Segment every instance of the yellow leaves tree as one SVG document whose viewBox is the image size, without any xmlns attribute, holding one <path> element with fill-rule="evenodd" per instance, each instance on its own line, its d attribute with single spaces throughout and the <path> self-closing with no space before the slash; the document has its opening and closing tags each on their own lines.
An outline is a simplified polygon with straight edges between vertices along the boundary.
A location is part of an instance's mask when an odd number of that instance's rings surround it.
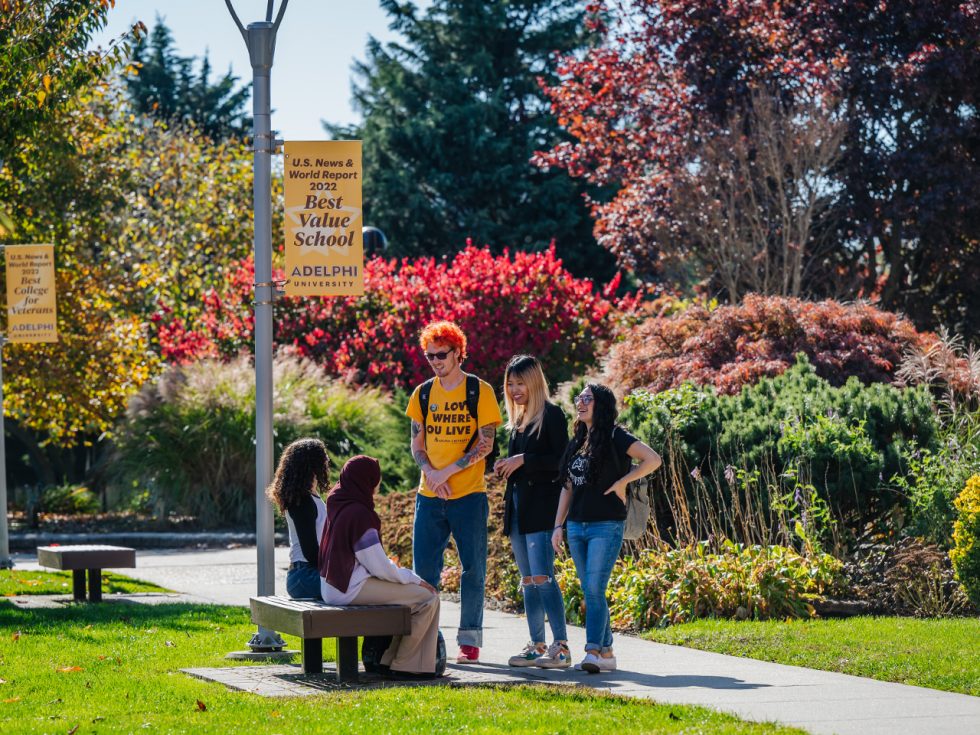
<svg viewBox="0 0 980 735">
<path fill-rule="evenodd" d="M 241 140 L 212 141 L 192 129 L 175 129 L 131 115 L 123 94 L 113 84 L 92 90 L 85 106 L 63 116 L 64 124 L 43 139 L 29 140 L 0 170 L 0 201 L 9 200 L 19 242 L 54 242 L 58 277 L 59 343 L 55 345 L 10 345 L 5 351 L 4 367 L 10 430 L 27 445 L 36 469 L 53 462 L 54 448 L 85 445 L 109 436 L 129 397 L 160 370 L 160 360 L 149 320 L 161 302 L 185 317 L 199 311 L 209 288 L 223 280 L 227 266 L 251 251 L 251 152 Z"/>
<path fill-rule="evenodd" d="M 55 343 L 11 344 L 4 348 L 4 375 L 5 411 L 19 425 L 46 435 L 50 441 L 65 446 L 111 432 L 114 419 L 124 410 L 127 399 L 156 371 L 157 359 L 150 349 L 145 327 L 137 316 L 120 311 L 105 284 L 103 274 L 92 268 L 59 268 L 56 276 L 59 305 L 58 321 L 59 341 Z"/>
</svg>

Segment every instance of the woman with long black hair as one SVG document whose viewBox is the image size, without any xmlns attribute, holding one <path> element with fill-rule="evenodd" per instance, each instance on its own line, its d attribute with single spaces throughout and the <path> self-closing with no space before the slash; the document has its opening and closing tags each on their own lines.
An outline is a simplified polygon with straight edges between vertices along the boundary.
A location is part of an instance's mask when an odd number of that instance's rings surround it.
<svg viewBox="0 0 980 735">
<path fill-rule="evenodd" d="M 563 456 L 561 470 L 564 485 L 559 500 L 552 536 L 553 547 L 559 553 L 563 542 L 562 525 L 567 522 L 569 547 L 583 592 L 586 609 L 586 657 L 574 668 L 593 673 L 616 670 L 606 590 L 622 544 L 626 515 L 626 485 L 655 471 L 661 465 L 661 458 L 653 449 L 615 423 L 618 415 L 615 396 L 608 387 L 591 382 L 575 399 L 576 415 L 572 438 Z"/>
</svg>

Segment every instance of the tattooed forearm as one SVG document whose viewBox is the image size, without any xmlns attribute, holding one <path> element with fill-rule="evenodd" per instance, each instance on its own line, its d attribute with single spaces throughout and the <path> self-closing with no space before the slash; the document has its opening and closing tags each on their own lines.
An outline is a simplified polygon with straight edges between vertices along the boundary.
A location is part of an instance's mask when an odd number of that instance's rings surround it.
<svg viewBox="0 0 980 735">
<path fill-rule="evenodd" d="M 431 469 L 431 464 L 425 450 L 414 450 L 412 455 L 419 467 L 423 470 L 427 470 Z"/>
<path fill-rule="evenodd" d="M 422 426 L 417 422 L 412 420 L 411 429 L 411 445 L 412 455 L 418 466 L 423 470 L 430 470 L 432 466 L 424 446 L 424 439 L 421 435 Z"/>
<path fill-rule="evenodd" d="M 461 469 L 464 469 L 488 455 L 491 450 L 495 431 L 493 426 L 480 427 L 479 434 L 479 439 L 475 446 L 454 464 Z"/>
<path fill-rule="evenodd" d="M 487 444 L 486 452 L 489 452 L 496 432 L 495 426 L 488 425 L 480 428 L 480 444 Z"/>
<path fill-rule="evenodd" d="M 485 426 L 480 428 L 480 437 L 477 446 L 477 448 L 480 453 L 481 458 L 489 454 L 492 448 L 495 435 L 495 426 Z"/>
<path fill-rule="evenodd" d="M 479 445 L 468 452 L 454 464 L 461 469 L 465 469 L 480 459 L 481 457 L 479 450 Z"/>
</svg>

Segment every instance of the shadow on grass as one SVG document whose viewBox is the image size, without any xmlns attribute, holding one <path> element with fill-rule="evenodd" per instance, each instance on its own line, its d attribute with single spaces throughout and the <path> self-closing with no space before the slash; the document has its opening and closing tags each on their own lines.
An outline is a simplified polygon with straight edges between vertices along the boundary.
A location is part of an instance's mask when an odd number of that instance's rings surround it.
<svg viewBox="0 0 980 735">
<path fill-rule="evenodd" d="M 89 625 L 124 623 L 134 627 L 161 626 L 187 632 L 210 631 L 218 621 L 231 623 L 239 621 L 244 624 L 250 623 L 247 609 L 224 606 L 181 603 L 143 604 L 136 600 L 114 599 L 100 603 L 68 603 L 55 608 L 27 608 L 19 607 L 9 600 L 0 600 L 0 628 L 11 630 L 23 630 L 43 627 L 44 633 L 50 633 L 53 626 L 68 634 L 72 628 L 82 629 Z"/>
</svg>

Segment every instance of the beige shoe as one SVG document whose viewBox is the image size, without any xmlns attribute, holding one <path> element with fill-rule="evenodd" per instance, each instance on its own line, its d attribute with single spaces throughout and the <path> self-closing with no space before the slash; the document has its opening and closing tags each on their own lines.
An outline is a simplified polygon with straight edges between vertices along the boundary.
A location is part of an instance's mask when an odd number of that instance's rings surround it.
<svg viewBox="0 0 980 735">
<path fill-rule="evenodd" d="M 509 665 L 515 667 L 527 667 L 534 666 L 539 658 L 547 652 L 544 644 L 529 642 L 521 653 L 513 656 L 507 661 Z"/>
<path fill-rule="evenodd" d="M 538 667 L 551 669 L 556 668 L 568 668 L 570 665 L 570 653 L 566 643 L 555 641 L 551 645 L 545 654 L 540 656 L 534 661 L 534 665 Z"/>
</svg>

